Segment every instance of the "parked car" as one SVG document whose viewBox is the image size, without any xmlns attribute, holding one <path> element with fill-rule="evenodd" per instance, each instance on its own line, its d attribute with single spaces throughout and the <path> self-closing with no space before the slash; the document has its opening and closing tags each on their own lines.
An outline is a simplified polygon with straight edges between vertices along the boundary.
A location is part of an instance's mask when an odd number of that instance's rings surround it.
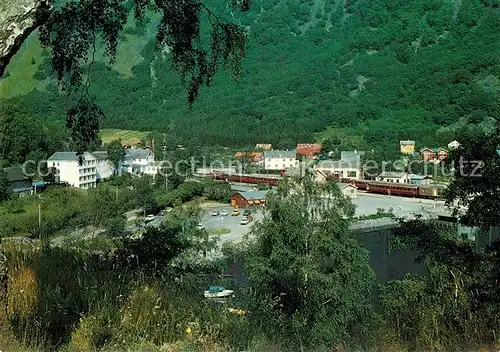
<svg viewBox="0 0 500 352">
<path fill-rule="evenodd" d="M 213 210 L 211 213 L 212 216 L 218 216 L 219 214 L 219 210 Z"/>
<path fill-rule="evenodd" d="M 201 230 L 202 228 L 203 230 L 203 226 L 201 222 L 199 224 L 198 222 L 197 229 Z"/>
<path fill-rule="evenodd" d="M 153 221 L 155 218 L 156 217 L 152 214 L 148 215 L 147 215 L 144 221 L 147 223 Z"/>
<path fill-rule="evenodd" d="M 245 225 L 249 224 L 250 221 L 249 221 L 247 217 L 243 217 L 240 222 L 241 225 Z"/>
<path fill-rule="evenodd" d="M 238 209 L 235 209 L 233 210 L 231 215 L 234 216 L 238 216 L 240 213 Z"/>
<path fill-rule="evenodd" d="M 221 213 L 222 216 L 227 216 L 228 215 L 228 211 L 227 210 L 223 210 Z"/>
<path fill-rule="evenodd" d="M 243 216 L 248 216 L 252 214 L 251 210 L 249 209 L 245 209 L 243 212 Z"/>
</svg>

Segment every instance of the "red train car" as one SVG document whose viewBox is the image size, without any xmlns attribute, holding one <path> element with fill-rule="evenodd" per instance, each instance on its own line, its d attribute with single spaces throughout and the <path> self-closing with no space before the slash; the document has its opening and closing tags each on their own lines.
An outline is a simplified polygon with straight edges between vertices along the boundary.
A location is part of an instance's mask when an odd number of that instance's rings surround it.
<svg viewBox="0 0 500 352">
<path fill-rule="evenodd" d="M 254 184 L 258 184 L 260 183 L 268 185 L 276 186 L 281 179 L 275 176 L 253 175 L 234 175 L 218 173 L 211 174 L 214 178 L 214 179 L 227 181 L 230 182 L 234 182 Z"/>
<path fill-rule="evenodd" d="M 400 196 L 413 197 L 418 196 L 418 185 L 393 183 L 385 182 L 367 181 L 367 186 L 366 190 L 369 192 L 396 196 Z"/>
</svg>

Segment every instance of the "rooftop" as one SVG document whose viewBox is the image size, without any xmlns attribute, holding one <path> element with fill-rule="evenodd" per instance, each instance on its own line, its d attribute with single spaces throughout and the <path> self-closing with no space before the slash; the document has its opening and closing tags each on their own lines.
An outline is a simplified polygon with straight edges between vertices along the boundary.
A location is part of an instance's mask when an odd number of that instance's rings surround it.
<svg viewBox="0 0 500 352">
<path fill-rule="evenodd" d="M 341 160 L 337 161 L 333 160 L 323 160 L 318 162 L 318 163 L 315 168 L 322 169 L 338 169 L 355 168 L 359 168 L 359 160 Z"/>
<path fill-rule="evenodd" d="M 47 161 L 78 161 L 77 153 L 75 152 L 56 152 L 50 157 L 49 157 Z M 86 160 L 92 160 L 97 158 L 91 154 L 87 152 L 86 151 L 82 157 Z"/>
<path fill-rule="evenodd" d="M 361 157 L 365 155 L 365 152 L 363 151 L 359 151 L 355 150 L 353 151 L 341 151 L 341 155 L 340 159 L 343 161 L 360 161 Z"/>
<path fill-rule="evenodd" d="M 26 175 L 24 173 L 22 167 L 18 166 L 14 166 L 16 167 L 8 167 L 3 169 L 7 175 L 7 178 L 9 182 L 22 181 L 31 179 Z"/>
<path fill-rule="evenodd" d="M 400 178 L 409 175 L 405 172 L 382 172 L 379 176 L 379 177 L 384 178 Z"/>
<path fill-rule="evenodd" d="M 147 149 L 127 149 L 125 152 L 127 157 L 135 159 L 146 159 L 152 154 L 151 150 Z"/>
<path fill-rule="evenodd" d="M 295 158 L 296 156 L 296 151 L 294 150 L 287 151 L 279 150 L 276 150 L 272 151 L 265 151 L 264 154 L 264 158 Z"/>
<path fill-rule="evenodd" d="M 322 145 L 319 143 L 313 143 L 311 144 L 298 144 L 296 150 L 297 154 L 300 154 L 309 157 L 315 156 L 313 155 L 320 153 L 322 149 Z"/>
<path fill-rule="evenodd" d="M 259 161 L 263 154 L 263 152 L 236 152 L 234 156 L 239 159 L 240 158 L 246 155 L 248 157 L 252 159 L 254 160 L 252 161 Z"/>
<path fill-rule="evenodd" d="M 351 183 L 339 183 L 339 188 L 342 189 L 349 187 L 352 187 L 356 189 L 358 188 L 357 186 Z"/>
<path fill-rule="evenodd" d="M 400 140 L 400 145 L 415 145 L 415 141 L 409 140 L 402 140 L 401 142 Z"/>
<path fill-rule="evenodd" d="M 425 175 L 410 174 L 410 179 L 415 180 L 422 180 L 432 178 L 431 176 Z"/>
<path fill-rule="evenodd" d="M 291 177 L 299 176 L 303 176 L 307 173 L 313 172 L 312 169 L 304 165 L 300 164 L 299 166 L 292 167 L 287 170 L 284 174 L 284 176 Z"/>
<path fill-rule="evenodd" d="M 267 197 L 268 191 L 248 191 L 244 192 L 238 192 L 241 196 L 247 200 L 261 199 L 265 199 Z"/>
<path fill-rule="evenodd" d="M 103 160 L 108 158 L 108 154 L 107 151 L 94 151 L 96 152 L 92 152 L 92 156 L 93 154 L 95 158 L 99 160 Z"/>
</svg>

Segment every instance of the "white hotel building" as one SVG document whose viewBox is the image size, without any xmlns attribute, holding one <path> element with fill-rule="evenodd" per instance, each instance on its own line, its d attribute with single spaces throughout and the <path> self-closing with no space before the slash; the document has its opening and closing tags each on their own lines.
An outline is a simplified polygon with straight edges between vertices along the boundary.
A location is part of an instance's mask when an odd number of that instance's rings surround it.
<svg viewBox="0 0 500 352">
<path fill-rule="evenodd" d="M 65 182 L 74 187 L 85 189 L 95 188 L 97 180 L 97 158 L 93 155 L 87 152 L 82 156 L 83 160 L 80 166 L 76 152 L 55 152 L 47 161 L 47 166 L 56 170 L 55 176 L 56 182 Z"/>
</svg>

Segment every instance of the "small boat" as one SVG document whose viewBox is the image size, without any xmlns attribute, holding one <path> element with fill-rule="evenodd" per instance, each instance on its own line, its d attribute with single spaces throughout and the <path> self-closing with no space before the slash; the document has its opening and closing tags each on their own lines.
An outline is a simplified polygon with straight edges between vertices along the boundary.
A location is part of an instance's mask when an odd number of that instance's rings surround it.
<svg viewBox="0 0 500 352">
<path fill-rule="evenodd" d="M 218 298 L 231 296 L 234 292 L 233 290 L 226 290 L 224 287 L 220 286 L 212 286 L 208 288 L 210 289 L 204 291 L 204 296 L 207 298 Z"/>
</svg>

